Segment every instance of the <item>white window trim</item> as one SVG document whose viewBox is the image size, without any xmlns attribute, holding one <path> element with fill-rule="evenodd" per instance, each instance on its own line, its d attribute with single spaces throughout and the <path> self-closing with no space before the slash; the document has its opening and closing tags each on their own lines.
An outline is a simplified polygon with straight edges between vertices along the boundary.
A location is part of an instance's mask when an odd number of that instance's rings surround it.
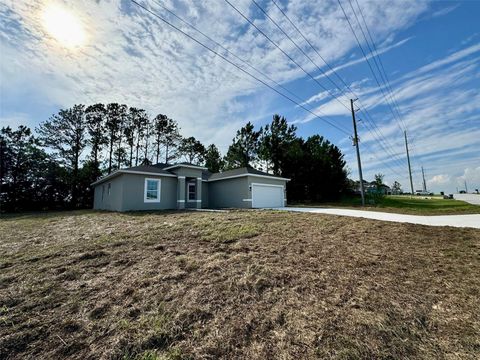
<svg viewBox="0 0 480 360">
<path fill-rule="evenodd" d="M 161 179 L 155 178 L 145 178 L 144 185 L 144 203 L 160 203 L 161 195 Z M 154 181 L 158 182 L 157 195 L 158 198 L 156 199 L 147 199 L 147 182 L 149 181 Z"/>
</svg>

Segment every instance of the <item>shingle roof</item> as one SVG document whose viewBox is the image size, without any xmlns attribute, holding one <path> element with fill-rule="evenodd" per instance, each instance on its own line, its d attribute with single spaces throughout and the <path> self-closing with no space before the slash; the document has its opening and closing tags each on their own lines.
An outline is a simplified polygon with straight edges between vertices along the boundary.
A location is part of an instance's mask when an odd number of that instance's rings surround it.
<svg viewBox="0 0 480 360">
<path fill-rule="evenodd" d="M 106 180 L 119 175 L 123 173 L 134 172 L 150 173 L 158 175 L 166 175 L 170 176 L 175 175 L 174 173 L 163 169 L 179 165 L 186 165 L 197 166 L 187 163 L 169 164 L 160 163 L 152 165 L 140 165 L 115 171 L 93 183 L 94 186 Z M 241 176 L 250 174 L 255 175 L 267 176 L 273 178 L 284 179 L 284 178 L 260 171 L 251 167 L 244 167 L 240 168 L 234 169 L 218 173 L 212 173 L 207 170 L 202 170 L 202 180 L 219 180 L 224 178 Z"/>
<path fill-rule="evenodd" d="M 133 171 L 146 172 L 158 174 L 165 174 L 172 175 L 172 173 L 163 169 L 162 164 L 157 164 L 155 165 L 141 165 L 123 169 L 120 170 L 125 171 Z"/>
<path fill-rule="evenodd" d="M 225 171 L 224 172 L 211 174 L 211 175 L 208 180 L 215 180 L 229 177 L 245 175 L 251 174 L 254 175 L 268 176 L 269 177 L 284 179 L 281 177 L 277 176 L 258 170 L 251 167 L 241 167 L 243 168 L 239 168 Z"/>
</svg>

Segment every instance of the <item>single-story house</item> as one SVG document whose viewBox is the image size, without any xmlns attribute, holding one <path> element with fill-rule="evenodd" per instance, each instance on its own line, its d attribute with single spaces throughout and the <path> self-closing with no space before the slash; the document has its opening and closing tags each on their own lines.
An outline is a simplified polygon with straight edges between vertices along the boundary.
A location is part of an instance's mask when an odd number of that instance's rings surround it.
<svg viewBox="0 0 480 360">
<path fill-rule="evenodd" d="M 286 184 L 289 179 L 276 176 L 248 167 L 239 168 L 218 173 L 210 173 L 207 168 L 188 163 L 166 164 L 143 165 L 115 171 L 93 183 L 94 191 L 94 209 L 116 211 L 171 209 L 200 208 L 267 208 L 282 207 L 286 205 Z"/>
</svg>

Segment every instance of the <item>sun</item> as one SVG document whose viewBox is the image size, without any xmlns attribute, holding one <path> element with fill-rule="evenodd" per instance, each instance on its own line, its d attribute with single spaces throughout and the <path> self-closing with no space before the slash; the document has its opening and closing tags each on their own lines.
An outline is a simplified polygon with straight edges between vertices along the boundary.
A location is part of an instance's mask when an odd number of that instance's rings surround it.
<svg viewBox="0 0 480 360">
<path fill-rule="evenodd" d="M 56 4 L 50 3 L 45 8 L 42 15 L 42 21 L 45 28 L 50 35 L 54 38 L 63 46 L 69 49 L 75 49 L 86 43 L 86 33 L 78 17 L 73 13 Z"/>
</svg>

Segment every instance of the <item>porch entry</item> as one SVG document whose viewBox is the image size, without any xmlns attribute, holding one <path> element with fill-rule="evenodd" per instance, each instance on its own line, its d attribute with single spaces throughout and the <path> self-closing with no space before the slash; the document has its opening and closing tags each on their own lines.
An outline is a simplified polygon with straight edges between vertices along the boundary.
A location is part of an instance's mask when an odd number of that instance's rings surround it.
<svg viewBox="0 0 480 360">
<path fill-rule="evenodd" d="M 189 208 L 196 208 L 201 207 L 201 195 L 199 189 L 199 182 L 197 178 L 186 178 L 186 207 Z"/>
</svg>

